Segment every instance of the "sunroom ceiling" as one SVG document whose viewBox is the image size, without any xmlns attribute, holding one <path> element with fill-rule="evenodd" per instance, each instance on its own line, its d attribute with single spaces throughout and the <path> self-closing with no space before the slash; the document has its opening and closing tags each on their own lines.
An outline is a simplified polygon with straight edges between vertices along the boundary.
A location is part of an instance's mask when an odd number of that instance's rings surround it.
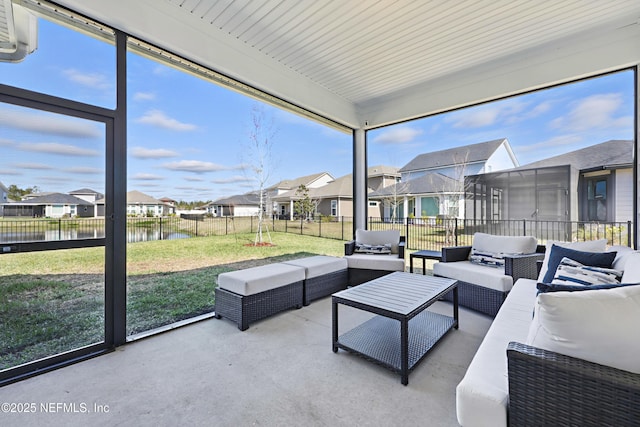
<svg viewBox="0 0 640 427">
<path fill-rule="evenodd" d="M 298 106 L 352 128 L 361 127 L 369 128 L 447 110 L 640 63 L 640 0 L 538 0 L 532 1 L 494 0 L 442 0 L 428 1 L 406 0 L 273 0 L 251 1 L 215 0 L 64 0 L 57 2 L 93 18 Z"/>
</svg>

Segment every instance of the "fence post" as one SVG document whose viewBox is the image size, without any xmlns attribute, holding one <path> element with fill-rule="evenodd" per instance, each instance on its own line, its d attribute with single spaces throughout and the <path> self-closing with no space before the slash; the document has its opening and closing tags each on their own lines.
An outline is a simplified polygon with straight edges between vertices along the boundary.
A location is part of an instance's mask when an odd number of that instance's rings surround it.
<svg viewBox="0 0 640 427">
<path fill-rule="evenodd" d="M 303 233 L 303 217 L 301 214 L 300 221 L 300 235 L 304 234 Z"/>
<path fill-rule="evenodd" d="M 195 217 L 194 219 L 195 223 L 195 236 L 198 237 L 198 221 Z"/>
<path fill-rule="evenodd" d="M 319 218 L 319 233 L 318 237 L 322 237 L 322 215 L 320 215 Z"/>
<path fill-rule="evenodd" d="M 341 240 L 345 240 L 344 237 L 344 216 L 341 216 Z"/>
<path fill-rule="evenodd" d="M 63 219 L 59 218 L 58 231 L 58 240 L 62 240 L 61 235 L 61 224 L 62 220 Z"/>
<path fill-rule="evenodd" d="M 458 217 L 454 218 L 454 238 L 455 246 L 459 246 L 458 239 Z"/>
<path fill-rule="evenodd" d="M 405 235 L 406 245 L 406 249 L 408 249 L 410 248 L 409 239 L 409 218 L 406 218 L 406 228 Z"/>
<path fill-rule="evenodd" d="M 523 236 L 526 236 L 527 235 L 526 230 L 526 219 L 523 219 Z"/>
<path fill-rule="evenodd" d="M 162 220 L 162 217 L 159 217 L 159 240 L 163 240 Z"/>
<path fill-rule="evenodd" d="M 228 235 L 228 217 L 225 216 L 224 219 L 225 217 L 225 235 Z"/>
<path fill-rule="evenodd" d="M 627 239 L 628 243 L 627 243 L 629 247 L 634 247 L 632 244 L 632 231 L 631 226 L 632 228 L 632 223 L 631 221 L 627 221 Z"/>
</svg>

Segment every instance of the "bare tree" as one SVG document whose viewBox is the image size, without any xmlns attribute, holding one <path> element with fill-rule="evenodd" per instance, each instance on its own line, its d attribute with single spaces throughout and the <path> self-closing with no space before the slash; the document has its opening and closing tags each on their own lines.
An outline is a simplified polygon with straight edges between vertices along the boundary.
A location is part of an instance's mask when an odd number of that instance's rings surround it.
<svg viewBox="0 0 640 427">
<path fill-rule="evenodd" d="M 465 194 L 465 178 L 468 164 L 469 152 L 468 150 L 458 156 L 454 154 L 453 161 L 453 176 L 448 177 L 453 179 L 450 181 L 443 181 L 441 191 L 444 205 L 446 209 L 445 213 L 446 217 L 443 220 L 443 225 L 445 229 L 445 246 L 453 246 L 455 243 L 455 226 L 456 222 L 453 218 L 459 217 L 460 203 L 460 196 Z"/>
<path fill-rule="evenodd" d="M 258 212 L 258 222 L 254 245 L 264 242 L 263 232 L 266 228 L 264 221 L 264 214 L 266 210 L 267 197 L 265 188 L 273 168 L 272 156 L 272 152 L 275 136 L 277 132 L 273 127 L 273 123 L 271 119 L 266 117 L 264 110 L 261 106 L 256 105 L 252 108 L 248 148 L 246 155 L 249 159 L 246 166 L 251 173 L 258 186 L 259 207 Z M 269 242 L 271 238 L 269 234 Z"/>
</svg>

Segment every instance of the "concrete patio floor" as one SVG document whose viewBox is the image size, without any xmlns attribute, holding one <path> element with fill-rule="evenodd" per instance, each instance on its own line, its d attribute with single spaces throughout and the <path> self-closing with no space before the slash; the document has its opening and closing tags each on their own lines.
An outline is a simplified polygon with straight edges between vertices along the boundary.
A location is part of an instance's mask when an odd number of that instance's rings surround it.
<svg viewBox="0 0 640 427">
<path fill-rule="evenodd" d="M 327 297 L 299 310 L 291 310 L 253 324 L 244 333 L 228 320 L 210 319 L 131 343 L 112 353 L 0 388 L 0 402 L 23 404 L 36 403 L 36 413 L 0 413 L 0 424 L 4 426 L 175 426 L 179 425 L 226 426 L 391 426 L 408 425 L 457 426 L 455 411 L 455 389 L 493 319 L 472 311 L 460 308 L 460 328 L 447 334 L 409 376 L 408 387 L 401 384 L 399 375 L 342 350 L 335 354 L 331 351 L 331 298 Z M 340 305 L 340 333 L 364 321 L 371 315 Z M 445 314 L 451 314 L 451 303 L 437 302 L 430 309 Z"/>
</svg>

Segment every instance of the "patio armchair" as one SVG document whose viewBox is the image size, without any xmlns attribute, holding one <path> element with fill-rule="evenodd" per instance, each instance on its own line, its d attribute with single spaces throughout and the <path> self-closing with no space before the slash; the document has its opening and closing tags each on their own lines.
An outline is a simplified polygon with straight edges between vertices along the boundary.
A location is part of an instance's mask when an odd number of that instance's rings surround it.
<svg viewBox="0 0 640 427">
<path fill-rule="evenodd" d="M 434 275 L 458 280 L 459 305 L 490 315 L 495 316 L 515 282 L 520 278 L 535 278 L 538 274 L 537 261 L 544 259 L 545 245 L 537 245 L 537 239 L 532 236 L 498 236 L 482 233 L 474 233 L 473 244 L 469 246 L 442 247 L 442 260 L 434 264 L 433 271 Z M 451 293 L 444 298 L 450 301 L 454 298 Z"/>
<path fill-rule="evenodd" d="M 400 235 L 399 230 L 377 230 L 373 231 L 358 229 L 354 240 L 345 243 L 345 258 L 348 264 L 349 278 L 349 284 L 353 286 L 358 285 L 396 271 L 405 271 L 405 237 Z"/>
</svg>

